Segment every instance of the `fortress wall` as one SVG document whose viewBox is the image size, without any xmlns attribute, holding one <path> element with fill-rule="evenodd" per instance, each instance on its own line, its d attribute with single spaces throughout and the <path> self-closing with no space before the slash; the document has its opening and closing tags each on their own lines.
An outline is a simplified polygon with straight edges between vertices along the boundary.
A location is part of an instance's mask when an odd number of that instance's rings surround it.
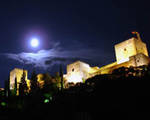
<svg viewBox="0 0 150 120">
<path fill-rule="evenodd" d="M 90 68 L 89 64 L 88 64 L 81 62 L 80 63 L 80 68 L 82 72 L 83 79 L 87 79 L 89 76 Z"/>
<path fill-rule="evenodd" d="M 142 53 L 140 53 L 135 56 L 130 57 L 130 62 L 131 66 L 137 66 L 148 65 L 149 63 L 149 57 L 148 57 Z"/>
<path fill-rule="evenodd" d="M 19 88 L 19 84 L 23 73 L 23 69 L 20 69 L 16 68 L 10 72 L 10 89 L 14 89 L 15 79 L 16 77 L 17 79 L 17 88 Z M 27 80 L 27 70 L 25 70 L 26 75 L 25 79 Z"/>
<path fill-rule="evenodd" d="M 26 82 L 28 87 L 30 88 L 30 80 L 27 79 L 28 74 L 26 73 L 29 71 L 25 70 L 16 68 L 10 72 L 10 90 L 13 90 L 14 89 L 15 81 L 15 77 L 17 80 L 17 95 L 19 95 L 19 83 L 21 82 L 21 78 L 23 74 L 23 70 L 24 71 L 26 75 L 25 78 Z"/>
<path fill-rule="evenodd" d="M 130 56 L 136 55 L 135 39 L 136 38 L 130 38 L 132 39 L 127 40 L 116 45 L 115 46 L 116 59 L 118 64 L 128 61 Z"/>
<path fill-rule="evenodd" d="M 67 65 L 67 75 L 70 75 L 75 72 L 80 72 L 80 64 L 77 60 L 77 62 Z"/>
<path fill-rule="evenodd" d="M 139 40 L 137 40 L 135 41 L 137 53 L 142 53 L 147 56 L 149 56 L 148 53 L 147 47 L 145 43 Z"/>
<path fill-rule="evenodd" d="M 85 62 L 78 61 L 69 65 L 67 65 L 67 73 L 65 76 L 66 79 L 68 80 L 68 79 L 72 80 L 75 78 L 80 79 L 81 82 L 83 77 L 85 79 L 96 76 L 96 75 L 103 74 L 111 74 L 113 70 L 122 67 L 128 67 L 132 66 L 135 67 L 144 65 L 148 65 L 150 62 L 150 58 L 149 60 L 147 48 L 145 43 L 138 39 L 133 37 L 133 38 L 127 40 L 115 45 L 115 49 L 116 59 L 117 61 L 110 64 L 104 66 L 100 68 L 96 67 L 90 67 L 89 64 L 83 63 Z"/>
<path fill-rule="evenodd" d="M 89 64 L 83 63 L 85 62 L 77 61 L 71 64 L 67 65 L 67 75 L 66 73 L 65 77 L 68 81 L 69 82 L 81 82 L 84 80 L 82 79 L 87 79 L 89 76 L 88 72 L 90 71 L 90 67 Z"/>
</svg>

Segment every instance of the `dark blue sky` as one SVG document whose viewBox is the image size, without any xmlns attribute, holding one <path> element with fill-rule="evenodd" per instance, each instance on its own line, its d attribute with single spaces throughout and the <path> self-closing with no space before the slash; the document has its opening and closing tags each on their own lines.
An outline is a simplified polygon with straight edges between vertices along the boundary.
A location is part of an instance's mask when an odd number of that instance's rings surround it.
<svg viewBox="0 0 150 120">
<path fill-rule="evenodd" d="M 63 0 L 17 0 L 5 0 L 5 2 L 0 1 L 0 38 L 1 42 L 0 47 L 0 74 L 0 86 L 3 86 L 3 82 L 9 77 L 9 71 L 16 67 L 22 68 L 23 67 L 31 72 L 33 67 L 33 66 L 40 72 L 50 71 L 53 75 L 58 69 L 58 64 L 63 64 L 64 68 L 66 64 L 67 64 L 79 59 L 89 63 L 92 65 L 96 65 L 101 66 L 109 63 L 115 61 L 114 46 L 115 44 L 127 39 L 131 37 L 131 31 L 135 30 L 139 32 L 144 42 L 146 42 L 149 49 L 150 43 L 149 39 L 150 27 L 150 12 L 149 3 L 145 1 L 117 0 L 67 0 L 69 1 Z M 39 48 L 35 49 L 30 47 L 29 42 L 32 37 L 36 37 L 40 39 L 40 44 Z M 23 61 L 25 65 L 23 65 Z"/>
</svg>

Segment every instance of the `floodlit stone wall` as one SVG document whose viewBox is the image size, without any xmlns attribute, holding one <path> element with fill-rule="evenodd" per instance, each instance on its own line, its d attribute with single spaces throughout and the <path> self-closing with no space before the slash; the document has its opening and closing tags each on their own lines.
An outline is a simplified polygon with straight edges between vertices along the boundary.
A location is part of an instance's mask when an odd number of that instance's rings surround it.
<svg viewBox="0 0 150 120">
<path fill-rule="evenodd" d="M 130 61 L 129 61 L 131 66 L 135 66 L 136 67 L 144 65 L 148 65 L 149 63 L 149 57 L 148 57 L 142 53 L 140 53 L 135 56 L 130 57 Z"/>
<path fill-rule="evenodd" d="M 43 88 L 44 84 L 44 82 L 43 78 L 44 78 L 43 74 L 38 74 L 37 76 L 37 80 L 39 84 L 39 87 L 42 88 Z"/>
<path fill-rule="evenodd" d="M 115 45 L 115 51 L 117 63 L 118 64 L 128 61 L 129 61 L 129 57 L 134 56 L 140 53 L 142 53 L 147 56 L 148 56 L 148 51 L 145 43 L 140 40 L 139 40 L 135 38 L 130 38 L 132 39 L 127 40 Z"/>
<path fill-rule="evenodd" d="M 122 67 L 129 67 L 131 66 L 136 67 L 144 65 L 148 65 L 150 62 L 150 60 L 148 56 L 148 51 L 146 45 L 141 39 L 132 37 L 134 38 L 132 38 L 115 45 L 116 62 L 114 62 L 110 64 L 100 67 L 101 68 L 95 67 L 90 67 L 89 64 L 83 63 L 85 62 L 78 61 L 73 63 L 69 65 L 67 65 L 67 73 L 68 74 L 64 75 L 65 79 L 69 82 L 74 82 L 74 83 L 78 82 L 82 82 L 82 79 L 87 79 L 95 76 L 101 74 L 111 74 L 113 70 Z"/>
<path fill-rule="evenodd" d="M 67 65 L 67 73 L 68 74 L 64 75 L 65 79 L 67 79 L 68 82 L 72 82 L 75 83 L 79 82 L 83 82 L 83 80 L 87 79 L 89 75 L 90 67 L 89 65 L 85 63 L 80 61 L 77 61 L 71 64 Z"/>
<path fill-rule="evenodd" d="M 136 40 L 135 42 L 137 53 L 137 54 L 142 53 L 147 56 L 149 56 L 148 53 L 147 47 L 145 43 L 140 40 Z"/>
<path fill-rule="evenodd" d="M 136 49 L 135 42 L 135 38 L 130 38 L 132 39 L 127 40 L 115 45 L 115 51 L 117 63 L 118 64 L 128 61 L 129 61 L 129 57 L 132 56 L 136 55 Z"/>
<path fill-rule="evenodd" d="M 16 77 L 17 81 L 17 88 L 19 88 L 19 84 L 23 73 L 23 69 L 20 69 L 16 68 L 10 72 L 10 89 L 14 89 L 15 79 Z M 27 80 L 27 70 L 24 70 L 24 71 L 26 75 L 25 79 Z"/>
<path fill-rule="evenodd" d="M 17 80 L 17 96 L 19 93 L 18 94 L 19 90 L 19 84 L 21 80 L 22 74 L 23 76 L 23 71 L 24 71 L 26 75 L 25 77 L 26 83 L 27 81 L 27 85 L 30 89 L 30 79 L 29 81 L 27 77 L 28 75 L 28 71 L 26 70 L 21 69 L 17 68 L 13 69 L 10 73 L 10 90 L 14 89 L 15 85 L 15 77 Z"/>
</svg>

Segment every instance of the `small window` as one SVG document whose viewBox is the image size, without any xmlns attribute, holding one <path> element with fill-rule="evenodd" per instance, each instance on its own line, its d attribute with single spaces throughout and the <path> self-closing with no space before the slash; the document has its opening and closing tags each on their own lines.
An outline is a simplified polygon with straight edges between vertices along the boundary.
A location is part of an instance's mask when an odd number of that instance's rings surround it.
<svg viewBox="0 0 150 120">
<path fill-rule="evenodd" d="M 136 61 L 139 62 L 139 60 Z"/>
<path fill-rule="evenodd" d="M 124 47 L 124 51 L 127 51 L 126 47 L 125 49 Z"/>
<path fill-rule="evenodd" d="M 72 72 L 74 72 L 74 68 L 73 67 Z"/>
</svg>

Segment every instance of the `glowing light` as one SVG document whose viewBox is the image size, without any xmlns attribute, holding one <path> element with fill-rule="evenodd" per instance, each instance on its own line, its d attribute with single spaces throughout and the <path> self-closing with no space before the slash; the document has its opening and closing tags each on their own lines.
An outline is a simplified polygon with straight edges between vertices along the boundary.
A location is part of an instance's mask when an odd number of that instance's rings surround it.
<svg viewBox="0 0 150 120">
<path fill-rule="evenodd" d="M 39 43 L 38 39 L 34 38 L 31 40 L 31 45 L 32 47 L 36 47 L 40 44 Z"/>
<path fill-rule="evenodd" d="M 48 103 L 49 101 L 49 99 L 45 99 L 44 102 L 44 103 Z"/>
<path fill-rule="evenodd" d="M 132 34 L 137 34 L 139 32 L 133 31 Z"/>
<path fill-rule="evenodd" d="M 50 97 L 49 98 L 52 102 L 52 97 Z"/>
<path fill-rule="evenodd" d="M 125 58 L 120 60 L 117 62 L 119 64 L 129 61 L 129 58 Z"/>
<path fill-rule="evenodd" d="M 76 73 L 72 74 L 72 75 L 68 77 L 68 82 L 72 82 L 75 83 L 79 82 L 83 82 L 82 78 L 83 78 L 79 73 Z"/>
<path fill-rule="evenodd" d="M 1 102 L 2 107 L 3 106 L 6 106 L 6 103 L 5 102 Z"/>
</svg>

